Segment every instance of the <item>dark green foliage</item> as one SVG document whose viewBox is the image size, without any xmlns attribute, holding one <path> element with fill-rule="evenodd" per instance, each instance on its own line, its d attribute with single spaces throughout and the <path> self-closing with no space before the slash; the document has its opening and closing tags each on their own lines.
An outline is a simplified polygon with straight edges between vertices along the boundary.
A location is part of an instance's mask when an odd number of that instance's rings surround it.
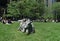
<svg viewBox="0 0 60 41">
<path fill-rule="evenodd" d="M 32 19 L 37 18 L 38 18 L 42 16 L 44 13 L 44 8 L 45 10 L 43 1 L 39 0 L 41 1 L 37 0 L 22 0 L 15 2 L 16 1 L 12 1 L 9 5 L 8 3 L 8 8 L 7 12 L 8 12 L 7 16 L 13 16 L 17 17 L 17 16 L 25 18 L 23 17 L 34 18 Z"/>
<path fill-rule="evenodd" d="M 9 5 L 8 3 L 7 12 L 8 13 L 7 16 L 10 16 L 19 17 L 19 13 L 20 15 L 16 2 L 15 1 L 11 2 Z"/>
<path fill-rule="evenodd" d="M 53 5 L 53 10 L 54 18 L 59 20 L 60 16 L 60 3 L 59 2 L 54 4 Z"/>
</svg>

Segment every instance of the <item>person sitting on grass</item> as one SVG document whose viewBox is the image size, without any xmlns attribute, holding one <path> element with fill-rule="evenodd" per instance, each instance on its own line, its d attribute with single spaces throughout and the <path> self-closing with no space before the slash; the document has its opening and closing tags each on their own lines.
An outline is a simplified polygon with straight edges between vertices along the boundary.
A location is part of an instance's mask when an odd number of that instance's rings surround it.
<svg viewBox="0 0 60 41">
<path fill-rule="evenodd" d="M 3 19 L 2 22 L 4 24 L 11 24 L 12 23 L 10 19 L 9 20 L 5 19 Z"/>
<path fill-rule="evenodd" d="M 12 23 L 10 18 L 8 21 L 9 25 L 10 24 Z"/>
<path fill-rule="evenodd" d="M 26 32 L 26 34 L 34 33 L 35 31 L 34 27 L 33 26 L 32 21 L 29 19 L 23 19 L 20 24 L 19 30 L 23 32 Z"/>
</svg>

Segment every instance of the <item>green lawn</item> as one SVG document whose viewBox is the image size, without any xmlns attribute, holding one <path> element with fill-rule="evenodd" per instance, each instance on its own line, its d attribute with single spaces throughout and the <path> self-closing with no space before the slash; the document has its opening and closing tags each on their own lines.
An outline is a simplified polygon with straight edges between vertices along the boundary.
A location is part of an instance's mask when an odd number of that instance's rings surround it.
<svg viewBox="0 0 60 41">
<path fill-rule="evenodd" d="M 60 23 L 46 23 L 34 22 L 36 33 L 34 34 L 28 35 L 28 36 L 25 34 L 19 31 L 18 30 L 19 24 L 20 23 L 16 22 L 10 25 L 8 25 L 0 23 L 0 41 L 60 41 Z"/>
</svg>

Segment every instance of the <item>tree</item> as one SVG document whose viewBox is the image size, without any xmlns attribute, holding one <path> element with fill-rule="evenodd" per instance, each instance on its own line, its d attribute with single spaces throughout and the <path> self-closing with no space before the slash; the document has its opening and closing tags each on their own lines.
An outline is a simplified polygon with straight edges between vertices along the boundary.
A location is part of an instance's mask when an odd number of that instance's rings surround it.
<svg viewBox="0 0 60 41">
<path fill-rule="evenodd" d="M 19 15 L 20 15 L 17 4 L 15 1 L 12 1 L 9 5 L 8 3 L 7 12 L 8 13 L 7 16 L 9 16 L 19 17 Z"/>
<path fill-rule="evenodd" d="M 53 8 L 54 18 L 59 21 L 60 21 L 59 17 L 60 19 L 60 3 L 59 2 L 52 5 L 54 6 L 51 8 Z"/>
<path fill-rule="evenodd" d="M 8 12 L 7 16 L 14 16 L 18 17 L 19 16 L 24 18 L 25 17 L 33 19 L 39 18 L 39 17 L 43 16 L 44 12 L 44 6 L 43 1 L 39 0 L 18 0 L 20 1 L 15 2 L 17 1 L 12 1 L 9 5 L 8 3 L 8 8 L 7 12 Z"/>
</svg>

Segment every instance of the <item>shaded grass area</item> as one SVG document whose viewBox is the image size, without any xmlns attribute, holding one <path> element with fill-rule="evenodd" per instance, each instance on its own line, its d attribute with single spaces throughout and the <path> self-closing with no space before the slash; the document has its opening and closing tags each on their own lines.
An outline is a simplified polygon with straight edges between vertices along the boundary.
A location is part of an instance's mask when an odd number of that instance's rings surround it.
<svg viewBox="0 0 60 41">
<path fill-rule="evenodd" d="M 19 31 L 18 30 L 19 26 L 19 22 L 14 22 L 13 24 L 9 25 L 4 24 L 0 23 L 0 41 L 60 41 L 60 23 L 46 23 L 34 22 L 34 26 L 35 26 L 36 33 L 28 35 L 28 36 L 25 34 Z"/>
</svg>

